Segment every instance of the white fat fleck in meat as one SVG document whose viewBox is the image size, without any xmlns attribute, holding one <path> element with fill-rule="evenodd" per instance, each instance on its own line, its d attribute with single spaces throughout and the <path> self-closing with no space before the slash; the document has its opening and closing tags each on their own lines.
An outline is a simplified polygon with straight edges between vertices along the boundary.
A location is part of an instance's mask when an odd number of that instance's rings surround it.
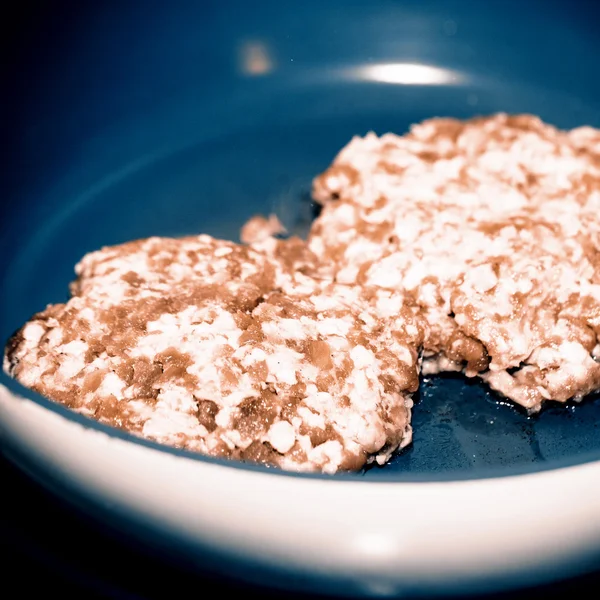
<svg viewBox="0 0 600 600">
<path fill-rule="evenodd" d="M 168 440 L 173 437 L 179 438 L 188 437 L 199 437 L 206 434 L 206 429 L 198 423 L 197 419 L 191 414 L 162 407 L 158 407 L 145 422 L 143 428 L 143 434 L 148 437 L 155 439 L 159 441 Z"/>
<path fill-rule="evenodd" d="M 262 328 L 266 335 L 284 339 L 299 340 L 306 338 L 306 322 L 303 323 L 297 320 L 283 318 L 276 321 L 267 321 L 262 324 Z"/>
<path fill-rule="evenodd" d="M 465 281 L 469 283 L 477 292 L 484 293 L 493 288 L 497 283 L 498 279 L 490 264 L 486 264 L 473 267 L 465 274 Z"/>
<path fill-rule="evenodd" d="M 357 345 L 351 350 L 350 356 L 354 363 L 355 367 L 359 369 L 363 369 L 370 366 L 374 364 L 375 358 L 372 352 L 368 350 L 362 345 Z"/>
<path fill-rule="evenodd" d="M 345 337 L 350 330 L 351 324 L 348 320 L 336 318 L 327 318 L 327 317 L 320 320 L 316 323 L 316 329 L 319 335 L 326 336 L 338 336 Z"/>
<path fill-rule="evenodd" d="M 117 374 L 109 371 L 103 379 L 102 383 L 96 392 L 100 397 L 105 396 L 112 396 L 119 398 L 122 394 L 126 384 L 119 377 Z"/>
<path fill-rule="evenodd" d="M 278 421 L 270 427 L 267 438 L 269 442 L 273 447 L 274 449 L 283 454 L 289 451 L 295 443 L 295 432 L 293 426 L 289 423 L 285 421 Z"/>
<path fill-rule="evenodd" d="M 56 373 L 64 382 L 74 378 L 76 376 L 85 368 L 85 361 L 83 355 L 66 355 L 59 357 L 60 365 Z"/>
<path fill-rule="evenodd" d="M 282 347 L 275 352 L 267 357 L 266 361 L 269 372 L 268 382 L 277 382 L 291 385 L 297 384 L 297 372 L 300 367 L 300 361 L 302 357 L 296 351 Z"/>
<path fill-rule="evenodd" d="M 39 323 L 33 322 L 26 325 L 23 330 L 23 337 L 26 342 L 32 347 L 36 345 L 40 340 L 42 336 L 46 333 L 46 329 Z"/>
<path fill-rule="evenodd" d="M 337 472 L 337 465 L 339 465 L 342 459 L 342 445 L 337 441 L 327 441 L 311 450 L 308 456 L 309 460 L 322 466 L 322 470 L 326 473 L 331 474 Z"/>
</svg>

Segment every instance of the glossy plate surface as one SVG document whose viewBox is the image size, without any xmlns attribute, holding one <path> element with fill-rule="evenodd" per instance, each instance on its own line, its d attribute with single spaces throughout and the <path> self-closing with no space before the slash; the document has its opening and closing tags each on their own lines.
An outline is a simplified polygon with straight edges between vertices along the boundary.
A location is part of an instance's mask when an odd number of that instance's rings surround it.
<svg viewBox="0 0 600 600">
<path fill-rule="evenodd" d="M 253 214 L 276 212 L 291 232 L 305 234 L 315 211 L 310 201 L 311 178 L 323 170 L 353 134 L 404 132 L 411 123 L 433 116 L 467 117 L 499 111 L 534 113 L 561 127 L 600 125 L 600 86 L 595 58 L 600 51 L 600 40 L 592 24 L 600 9 L 587 2 L 402 2 L 238 2 L 120 3 L 119 8 L 75 9 L 59 40 L 52 28 L 65 17 L 60 11 L 47 15 L 47 26 L 36 31 L 31 48 L 13 71 L 14 92 L 8 139 L 14 146 L 3 176 L 4 198 L 0 242 L 0 336 L 2 341 L 45 304 L 64 301 L 75 263 L 86 251 L 144 236 L 204 233 L 236 240 L 240 226 Z M 324 482 L 322 477 L 281 475 L 259 468 L 235 468 L 177 451 L 157 450 L 167 460 L 186 456 L 197 469 L 220 469 L 220 478 L 256 477 L 286 481 L 281 486 L 361 484 L 376 501 L 389 505 L 380 483 L 433 482 L 498 479 L 518 496 L 525 478 L 512 476 L 549 471 L 556 486 L 564 467 L 582 464 L 600 481 L 600 398 L 593 397 L 576 406 L 549 406 L 533 419 L 487 392 L 483 385 L 456 377 L 425 379 L 413 414 L 414 444 L 385 467 Z M 40 450 L 23 432 L 10 404 L 3 404 L 2 424 L 11 453 L 35 465 L 41 478 L 49 464 L 36 462 Z M 37 409 L 71 418 L 69 413 L 28 393 L 2 375 L 2 384 L 35 402 Z M 121 440 L 126 439 L 88 420 L 74 417 L 75 421 Z M 53 469 L 63 468 L 66 482 L 74 471 L 56 456 Z M 135 442 L 136 447 L 157 454 L 156 444 Z M 73 475 L 79 493 L 86 487 Z M 104 493 L 95 485 L 92 497 Z M 593 493 L 589 486 L 578 494 Z"/>
</svg>

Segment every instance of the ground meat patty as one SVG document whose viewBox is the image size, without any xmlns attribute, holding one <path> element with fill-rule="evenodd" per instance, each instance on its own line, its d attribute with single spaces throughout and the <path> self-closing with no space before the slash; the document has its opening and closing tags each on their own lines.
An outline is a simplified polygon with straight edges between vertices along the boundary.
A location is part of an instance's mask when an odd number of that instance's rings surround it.
<svg viewBox="0 0 600 600">
<path fill-rule="evenodd" d="M 33 317 L 13 338 L 6 349 L 5 370 L 26 386 L 81 413 L 160 442 L 208 454 L 276 465 L 290 470 L 332 472 L 358 469 L 372 460 L 382 463 L 411 440 L 410 415 L 411 395 L 418 387 L 418 350 L 425 334 L 418 312 L 405 305 L 402 293 L 333 284 L 310 275 L 316 268 L 314 257 L 301 240 L 263 240 L 257 249 L 201 236 L 181 239 L 153 238 L 107 248 L 87 255 L 75 268 L 79 277 L 72 287 L 72 298 L 65 304 L 53 305 Z"/>
<path fill-rule="evenodd" d="M 338 283 L 363 285 L 403 291 L 419 305 L 429 325 L 424 373 L 461 369 L 469 376 L 480 375 L 494 390 L 535 412 L 545 400 L 578 399 L 600 387 L 600 131 L 586 127 L 564 133 L 532 116 L 497 115 L 465 122 L 449 119 L 431 119 L 411 128 L 410 134 L 356 137 L 338 154 L 331 167 L 314 181 L 314 197 L 325 206 L 310 232 L 309 247 L 328 267 Z"/>
<path fill-rule="evenodd" d="M 35 315 L 8 343 L 3 368 L 24 385 L 81 413 L 159 442 L 209 454 L 267 464 L 298 471 L 357 470 L 374 460 L 381 464 L 411 440 L 411 394 L 417 390 L 419 372 L 461 371 L 484 380 L 494 389 L 533 412 L 546 400 L 578 399 L 600 388 L 600 131 L 588 127 L 562 132 L 531 116 L 497 115 L 465 122 L 435 118 L 416 126 L 405 136 L 371 134 L 352 140 L 314 184 L 314 196 L 324 207 L 311 229 L 308 244 L 298 238 L 276 239 L 285 230 L 276 217 L 252 219 L 241 231 L 245 246 L 202 236 L 175 239 L 154 237 L 91 252 L 77 265 L 71 300 Z"/>
</svg>

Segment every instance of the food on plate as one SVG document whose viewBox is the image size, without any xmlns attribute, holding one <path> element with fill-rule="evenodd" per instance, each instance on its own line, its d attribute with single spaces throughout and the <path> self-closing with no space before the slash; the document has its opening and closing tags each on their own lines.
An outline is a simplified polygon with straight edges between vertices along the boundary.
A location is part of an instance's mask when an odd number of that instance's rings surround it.
<svg viewBox="0 0 600 600">
<path fill-rule="evenodd" d="M 430 328 L 425 341 L 423 372 L 459 371 L 482 378 L 491 388 L 532 411 L 537 411 L 545 400 L 579 399 L 600 387 L 600 131 L 587 127 L 562 132 L 531 115 L 497 115 L 469 120 L 431 119 L 413 127 L 406 136 L 370 134 L 354 138 L 338 155 L 331 166 L 314 181 L 314 195 L 325 207 L 311 229 L 309 245 L 339 283 L 405 291 L 419 307 Z"/>
<path fill-rule="evenodd" d="M 402 293 L 343 286 L 310 276 L 319 272 L 314 258 L 300 239 L 263 241 L 262 251 L 204 236 L 180 239 L 152 238 L 108 248 L 86 255 L 79 264 L 70 300 L 35 315 L 13 338 L 7 348 L 4 368 L 24 385 L 79 412 L 153 440 L 215 456 L 237 458 L 302 471 L 356 470 L 372 460 L 382 463 L 411 440 L 410 415 L 411 395 L 418 387 L 418 351 L 424 335 L 419 314 L 405 305 Z"/>
<path fill-rule="evenodd" d="M 254 217 L 241 229 L 242 245 L 204 235 L 181 238 L 150 238 L 92 251 L 79 262 L 68 303 L 51 305 L 31 318 L 8 342 L 4 370 L 26 386 L 85 415 L 149 439 L 209 455 L 272 465 L 294 471 L 355 471 L 370 463 L 382 464 L 411 441 L 411 408 L 420 375 L 454 370 L 482 380 L 496 392 L 535 413 L 547 401 L 578 400 L 600 388 L 600 131 L 587 127 L 562 132 L 533 116 L 500 114 L 464 121 L 434 118 L 412 127 L 408 134 L 354 137 L 314 183 L 314 197 L 323 206 L 305 241 L 295 237 L 281 239 L 286 230 L 276 216 Z"/>
</svg>

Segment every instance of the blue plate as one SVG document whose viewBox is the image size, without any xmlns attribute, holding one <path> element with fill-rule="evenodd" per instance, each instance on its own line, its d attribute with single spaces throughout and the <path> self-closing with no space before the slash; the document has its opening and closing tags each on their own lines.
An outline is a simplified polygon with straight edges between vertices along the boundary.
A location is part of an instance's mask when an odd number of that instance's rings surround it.
<svg viewBox="0 0 600 600">
<path fill-rule="evenodd" d="M 598 73 L 600 5 L 582 0 L 503 0 L 486 2 L 419 0 L 178 1 L 126 0 L 118 3 L 55 2 L 41 13 L 10 64 L 1 184 L 0 253 L 0 338 L 2 342 L 45 304 L 65 301 L 74 265 L 86 252 L 139 237 L 204 233 L 236 240 L 241 225 L 254 214 L 276 212 L 291 232 L 305 235 L 316 210 L 310 199 L 311 180 L 355 134 L 405 132 L 410 124 L 433 116 L 468 117 L 500 111 L 533 113 L 560 127 L 600 126 L 600 78 Z M 122 522 L 158 534 L 158 546 L 191 541 L 201 564 L 212 564 L 233 576 L 294 589 L 324 590 L 327 576 L 331 590 L 376 595 L 513 588 L 592 568 L 600 552 L 600 529 L 596 504 L 600 445 L 600 397 L 591 397 L 578 405 L 548 405 L 535 418 L 498 399 L 481 384 L 455 376 L 424 379 L 413 414 L 414 443 L 385 466 L 350 475 L 296 475 L 194 455 L 122 434 L 37 396 L 2 374 L 0 380 L 0 431 L 4 451 L 23 468 L 108 523 Z M 364 510 L 393 503 L 392 515 L 378 510 L 363 522 Z M 398 509 L 409 497 L 412 520 Z M 8 398 L 1 385 L 31 400 Z M 244 501 L 237 505 L 228 501 L 233 488 Z M 236 556 L 251 566 L 235 567 Z"/>
</svg>

